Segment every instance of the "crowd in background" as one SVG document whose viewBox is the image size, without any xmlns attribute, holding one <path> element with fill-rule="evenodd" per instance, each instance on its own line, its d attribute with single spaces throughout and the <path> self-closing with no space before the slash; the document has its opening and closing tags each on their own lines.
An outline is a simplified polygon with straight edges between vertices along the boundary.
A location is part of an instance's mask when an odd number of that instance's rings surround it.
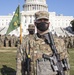
<svg viewBox="0 0 74 75">
<path fill-rule="evenodd" d="M 0 35 L 0 47 L 17 47 L 20 43 L 20 37 L 18 37 L 14 35 L 10 36 L 12 35 L 6 35 L 8 36 L 4 35 Z"/>
<path fill-rule="evenodd" d="M 10 36 L 12 35 L 6 35 L 8 36 L 2 35 L 0 35 L 0 47 L 17 47 L 20 43 L 20 37 L 18 37 L 14 35 Z M 68 49 L 69 48 L 74 48 L 74 36 L 70 36 L 64 37 L 60 36 L 56 36 L 54 37 L 61 38 L 65 41 L 65 44 Z M 24 39 L 25 37 L 26 36 L 21 37 Z"/>
</svg>

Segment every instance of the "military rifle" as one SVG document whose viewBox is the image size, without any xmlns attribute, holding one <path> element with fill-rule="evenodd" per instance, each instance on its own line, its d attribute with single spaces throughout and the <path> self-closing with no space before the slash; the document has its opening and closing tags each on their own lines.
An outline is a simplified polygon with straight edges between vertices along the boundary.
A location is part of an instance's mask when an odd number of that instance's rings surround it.
<svg viewBox="0 0 74 75">
<path fill-rule="evenodd" d="M 57 75 L 65 75 L 63 68 L 62 63 L 60 59 L 60 55 L 57 50 L 55 46 L 54 40 L 51 32 L 49 33 L 48 33 L 44 35 L 45 39 L 45 42 L 50 46 L 53 53 L 52 56 L 51 56 L 44 54 L 43 53 L 43 58 L 46 59 L 48 59 L 50 62 L 51 66 L 53 70 L 53 71 L 57 72 Z"/>
</svg>

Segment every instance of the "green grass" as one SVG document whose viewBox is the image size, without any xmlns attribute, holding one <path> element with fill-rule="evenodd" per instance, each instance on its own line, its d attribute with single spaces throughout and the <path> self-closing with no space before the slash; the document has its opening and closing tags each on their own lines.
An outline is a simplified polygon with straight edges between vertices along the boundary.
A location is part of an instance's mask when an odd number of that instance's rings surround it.
<svg viewBox="0 0 74 75">
<path fill-rule="evenodd" d="M 9 50 L 11 51 L 5 52 L 0 52 L 0 75 L 15 75 L 16 71 L 16 52 L 12 52 L 12 50 L 18 50 L 15 48 L 0 48 L 0 50 L 6 50 L 4 49 Z M 68 52 L 69 50 L 70 58 L 70 64 L 71 68 L 70 71 L 70 75 L 74 75 L 74 49 L 69 49 Z"/>
<path fill-rule="evenodd" d="M 11 47 L 13 48 L 9 47 L 1 47 L 0 50 L 16 50 L 18 48 L 15 47 Z"/>
<path fill-rule="evenodd" d="M 7 52 L 0 52 L 0 75 L 15 75 L 16 71 L 16 53 L 14 52 L 9 52 L 11 51 Z M 2 51 L 3 49 L 0 48 Z M 10 50 L 12 50 L 11 48 Z M 8 49 L 9 49 L 9 48 L 8 47 Z M 4 50 L 5 50 L 5 49 L 4 48 Z M 7 49 L 6 48 L 6 50 L 7 50 Z M 14 50 L 14 49 L 13 48 L 13 50 Z M 15 50 L 16 50 L 16 49 L 15 48 Z"/>
<path fill-rule="evenodd" d="M 74 75 L 74 49 L 69 49 L 68 52 L 69 50 L 70 60 L 70 67 L 71 65 L 70 70 L 70 75 Z"/>
</svg>

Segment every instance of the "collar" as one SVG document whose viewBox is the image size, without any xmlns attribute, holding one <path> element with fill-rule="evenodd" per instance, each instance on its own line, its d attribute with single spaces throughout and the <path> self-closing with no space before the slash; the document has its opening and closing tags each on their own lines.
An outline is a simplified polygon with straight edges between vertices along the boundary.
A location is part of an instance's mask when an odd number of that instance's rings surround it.
<svg viewBox="0 0 74 75">
<path fill-rule="evenodd" d="M 43 32 L 37 29 L 37 33 L 42 36 L 43 35 L 49 32 L 49 29 Z"/>
</svg>

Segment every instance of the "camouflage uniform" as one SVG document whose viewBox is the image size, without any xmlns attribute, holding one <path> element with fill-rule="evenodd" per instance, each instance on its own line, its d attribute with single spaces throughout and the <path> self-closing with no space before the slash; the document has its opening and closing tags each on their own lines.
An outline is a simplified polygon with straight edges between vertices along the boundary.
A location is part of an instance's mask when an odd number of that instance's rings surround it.
<svg viewBox="0 0 74 75">
<path fill-rule="evenodd" d="M 51 67 L 50 61 L 49 60 L 45 60 L 42 56 L 44 54 L 51 56 L 52 56 L 53 53 L 50 46 L 45 42 L 44 37 L 45 36 L 41 35 L 40 36 L 39 38 L 38 34 L 33 34 L 35 35 L 27 35 L 24 41 L 21 46 L 18 47 L 18 51 L 19 51 L 18 55 L 17 60 L 18 65 L 16 65 L 20 67 L 17 67 L 17 74 L 15 75 L 29 75 L 25 73 L 27 73 L 26 55 L 27 53 L 29 59 L 30 57 L 31 60 L 30 66 L 31 65 L 29 68 L 31 69 L 29 69 L 30 75 L 55 75 L 58 73 L 54 71 L 53 70 Z M 60 38 L 54 38 L 55 45 L 57 49 L 59 54 L 60 54 L 60 56 L 61 62 L 64 58 L 68 58 L 67 50 L 65 46 L 64 40 Z M 36 19 L 39 18 L 48 18 L 48 13 L 46 12 L 37 12 L 36 15 Z M 43 35 L 45 33 L 46 32 L 42 33 Z M 61 44 L 60 42 L 61 40 Z"/>
<path fill-rule="evenodd" d="M 31 75 L 36 75 L 36 61 L 38 58 L 39 60 L 43 60 L 41 59 L 42 58 L 42 54 L 45 53 L 49 55 L 49 54 L 51 55 L 52 54 L 52 51 L 51 51 L 49 46 L 45 44 L 44 40 L 38 38 L 36 38 L 36 40 L 34 39 L 34 37 L 30 35 L 26 37 L 26 39 L 25 39 L 24 43 L 19 48 L 22 48 L 22 49 L 20 49 L 21 50 L 21 53 L 20 54 L 18 52 L 19 56 L 18 56 L 18 60 L 20 63 L 19 63 L 19 66 L 18 68 L 20 72 L 22 70 L 22 73 L 20 74 L 18 73 L 17 75 L 19 74 L 19 75 L 25 75 L 25 74 L 21 74 L 24 73 L 22 68 L 25 68 L 25 66 L 23 66 L 21 67 L 20 65 L 25 65 L 23 64 L 23 61 L 25 61 L 25 53 L 24 53 L 25 51 L 24 50 L 26 50 L 27 53 L 27 55 L 30 47 L 30 58 L 31 58 Z M 49 64 L 49 67 L 48 68 L 50 73 L 52 71 L 50 66 L 50 62 L 49 63 L 46 62 L 47 64 Z M 47 68 L 48 65 L 46 65 L 46 67 L 44 66 L 45 68 L 44 70 Z M 42 65 L 44 65 L 43 63 Z M 29 45 L 29 44 L 31 44 Z M 29 46 L 31 46 L 29 47 Z M 49 48 L 48 48 L 49 47 Z M 23 59 L 22 58 L 23 58 Z M 42 61 L 43 62 L 43 61 Z M 39 68 L 38 68 L 39 69 Z M 44 72 L 43 72 L 44 73 Z M 38 75 L 38 74 L 37 75 Z M 53 74 L 52 75 L 53 75 Z"/>
<path fill-rule="evenodd" d="M 0 35 L 0 47 L 2 47 L 2 35 Z"/>
<path fill-rule="evenodd" d="M 4 47 L 4 41 L 5 35 L 0 35 L 0 47 Z"/>
<path fill-rule="evenodd" d="M 37 38 L 39 37 L 34 37 L 30 35 L 28 35 L 24 42 L 19 48 L 22 48 L 19 50 L 21 50 L 19 54 L 18 58 L 20 62 L 19 64 L 18 64 L 20 69 L 19 69 L 21 72 L 21 69 L 23 74 L 24 72 L 21 66 L 23 65 L 23 61 L 25 61 L 25 52 L 24 54 L 25 51 L 23 50 L 26 50 L 28 55 L 29 47 L 30 49 L 31 63 L 31 75 L 36 75 L 36 72 L 38 73 L 40 72 L 37 72 L 39 70 L 35 70 L 37 69 L 41 70 L 38 68 L 36 68 L 36 64 L 37 66 L 36 61 L 37 59 L 41 60 L 40 64 L 42 63 L 44 64 L 41 65 L 42 66 L 38 65 L 41 67 L 42 71 L 41 73 L 45 73 L 45 71 L 44 70 L 46 69 L 50 71 L 48 72 L 51 73 L 46 75 L 57 75 L 56 74 L 56 72 L 53 72 L 51 66 L 50 67 L 50 62 L 47 61 L 47 62 L 43 63 L 44 62 L 44 60 L 42 58 L 42 54 L 52 55 L 52 51 L 50 47 L 48 47 L 50 46 L 46 44 L 43 39 Z M 63 60 L 64 58 L 68 58 L 67 49 L 65 47 L 63 39 L 60 39 L 56 38 L 55 41 L 56 44 L 55 44 L 58 51 L 59 54 L 60 52 L 60 59 Z M 29 46 L 28 42 L 29 44 L 30 42 L 30 48 Z M 60 43 L 61 40 L 62 43 Z M 24 65 L 23 68 L 25 67 Z M 43 67 L 44 69 L 42 69 Z M 20 75 L 22 75 L 21 73 Z M 45 75 L 47 74 L 43 74 Z M 45 64 L 47 65 L 44 65 Z M 38 75 L 40 74 L 37 74 Z"/>
<path fill-rule="evenodd" d="M 4 45 L 5 47 L 9 47 L 9 36 L 5 36 L 4 41 Z"/>
<path fill-rule="evenodd" d="M 2 35 L 2 42 L 4 48 L 4 43 L 5 35 Z"/>
<path fill-rule="evenodd" d="M 24 64 L 26 55 L 25 54 L 25 50 L 28 55 L 29 47 L 28 43 L 30 42 L 32 44 L 30 45 L 31 47 L 34 43 L 33 39 L 35 38 L 33 36 L 35 35 L 29 35 L 31 34 L 27 35 L 23 38 L 23 40 L 21 46 L 19 45 L 18 47 L 17 54 L 16 58 L 17 56 L 17 60 L 16 69 L 17 67 L 16 75 L 25 75 L 26 73 L 24 69 L 25 69 L 25 65 Z M 35 31 L 35 26 L 31 24 L 32 25 L 29 25 L 28 31 L 30 31 L 30 29 L 34 29 Z M 33 47 L 34 47 L 34 46 L 33 45 Z M 32 50 L 31 49 L 31 51 L 32 51 Z"/>
<path fill-rule="evenodd" d="M 73 36 L 69 37 L 71 38 L 71 48 L 73 48 L 73 46 L 74 40 L 73 42 L 74 38 Z"/>
<path fill-rule="evenodd" d="M 72 48 L 71 37 L 70 36 L 66 37 L 68 38 L 68 41 L 67 48 Z"/>
<path fill-rule="evenodd" d="M 10 45 L 11 47 L 15 47 L 16 41 L 16 36 L 14 35 L 12 35 L 10 39 Z"/>
<path fill-rule="evenodd" d="M 73 49 L 74 47 L 74 35 L 73 37 Z"/>
</svg>

